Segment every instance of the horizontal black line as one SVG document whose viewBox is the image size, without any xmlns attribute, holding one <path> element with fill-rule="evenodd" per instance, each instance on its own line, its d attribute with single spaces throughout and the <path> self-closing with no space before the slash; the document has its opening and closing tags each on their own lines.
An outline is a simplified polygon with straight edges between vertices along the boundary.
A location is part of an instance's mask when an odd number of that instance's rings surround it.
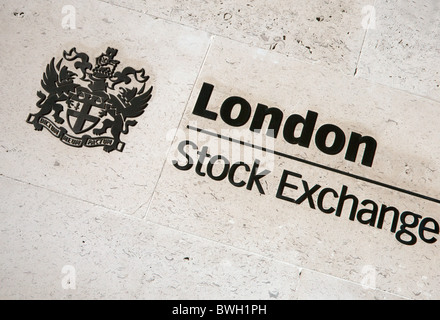
<svg viewBox="0 0 440 320">
<path fill-rule="evenodd" d="M 292 160 L 303 163 L 326 170 L 356 179 L 362 181 L 377 185 L 386 188 L 403 193 L 416 197 L 439 204 L 440 204 L 440 200 L 427 196 L 395 186 L 354 174 L 330 167 L 317 163 L 297 157 L 287 154 L 249 143 L 236 139 L 219 134 L 213 132 L 188 125 L 187 128 L 190 130 L 196 131 L 202 133 L 225 140 L 243 145 L 251 148 L 256 149 Z"/>
</svg>

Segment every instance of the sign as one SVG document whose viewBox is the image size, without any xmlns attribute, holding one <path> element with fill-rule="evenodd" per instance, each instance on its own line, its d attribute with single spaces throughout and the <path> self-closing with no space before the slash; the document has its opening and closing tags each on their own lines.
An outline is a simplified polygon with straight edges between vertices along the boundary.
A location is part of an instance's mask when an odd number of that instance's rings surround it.
<svg viewBox="0 0 440 320">
<path fill-rule="evenodd" d="M 166 225 L 241 247 L 242 242 L 272 253 L 280 259 L 286 259 L 285 252 L 302 250 L 317 261 L 325 259 L 317 253 L 332 252 L 350 241 L 352 247 L 342 250 L 359 254 L 359 247 L 366 243 L 378 252 L 416 247 L 420 248 L 437 247 L 439 238 L 440 181 L 433 175 L 440 163 L 439 153 L 432 148 L 436 141 L 436 108 L 426 99 L 416 99 L 399 91 L 343 75 L 322 72 L 322 68 L 242 45 L 238 51 L 226 41 L 219 41 L 212 48 L 198 79 L 175 139 L 170 158 L 171 166 L 165 169 L 151 207 Z M 171 213 L 161 209 L 159 204 L 170 196 L 172 200 Z M 273 244 L 262 243 L 267 234 L 273 235 Z M 248 227 L 255 231 L 251 236 Z"/>
<path fill-rule="evenodd" d="M 319 211 L 327 215 L 332 214 L 340 218 L 345 206 L 350 209 L 349 220 L 381 229 L 387 216 L 391 216 L 390 232 L 394 233 L 396 240 L 405 245 L 415 245 L 419 239 L 429 244 L 437 242 L 440 229 L 438 221 L 404 209 L 400 209 L 398 204 L 388 205 L 369 198 L 363 199 L 361 195 L 351 194 L 348 186 L 344 184 L 336 188 L 304 180 L 301 173 L 284 169 L 276 191 L 272 193 L 278 199 Z M 201 176 L 207 175 L 212 179 L 218 181 L 228 179 L 231 185 L 252 190 L 255 185 L 260 194 L 265 194 L 261 183 L 271 172 L 267 170 L 259 172 L 260 160 L 256 159 L 252 165 L 241 161 L 233 163 L 224 155 L 209 155 L 210 151 L 207 147 L 200 147 L 190 139 L 179 143 L 178 150 L 187 160 L 183 166 L 176 161 L 172 162 L 177 169 L 185 171 L 195 168 L 196 173 Z M 315 145 L 320 151 L 330 155 L 337 155 L 344 149 L 346 140 L 343 130 L 333 124 L 325 124 L 315 130 L 318 112 L 308 111 L 306 117 L 296 114 L 290 115 L 285 122 L 283 131 L 285 140 L 290 144 L 306 148 L 310 148 L 312 136 L 315 135 Z M 323 170 L 329 171 L 374 185 L 435 203 L 440 204 L 440 200 L 380 181 L 323 165 L 318 162 L 250 143 L 228 136 L 188 125 L 188 129 L 206 135 L 255 149 Z M 252 110 L 248 101 L 240 96 L 227 97 L 220 107 L 221 118 L 226 125 L 240 127 L 249 122 Z M 267 135 L 277 139 L 284 116 L 281 109 L 258 105 L 248 130 L 264 135 L 262 124 L 269 118 Z M 377 145 L 375 138 L 352 132 L 344 159 L 355 163 L 358 156 L 360 147 L 364 144 L 360 163 L 368 167 L 372 167 Z M 204 82 L 192 114 L 216 121 L 217 113 L 208 110 L 209 99 L 215 86 Z M 239 167 L 250 173 L 248 181 L 236 181 L 235 175 Z M 297 197 L 288 196 L 286 189 L 300 190 Z M 191 155 L 190 149 L 199 150 L 195 159 Z M 236 117 L 232 117 L 232 108 L 238 109 Z M 295 126 L 303 125 L 297 134 Z M 218 168 L 219 174 L 214 173 L 214 166 Z M 327 139 L 332 132 L 334 139 Z"/>
</svg>

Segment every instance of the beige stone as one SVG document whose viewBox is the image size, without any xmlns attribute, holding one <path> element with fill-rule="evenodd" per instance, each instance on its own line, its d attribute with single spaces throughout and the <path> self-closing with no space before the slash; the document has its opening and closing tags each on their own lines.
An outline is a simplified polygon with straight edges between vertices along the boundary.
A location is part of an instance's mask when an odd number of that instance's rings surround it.
<svg viewBox="0 0 440 320">
<path fill-rule="evenodd" d="M 0 6 L 2 112 L 0 144 L 0 298 L 7 299 L 439 299 L 438 242 L 427 243 L 439 237 L 429 216 L 439 223 L 440 184 L 436 176 L 440 162 L 438 149 L 438 68 L 436 59 L 439 5 L 434 1 L 317 1 L 175 1 L 108 0 L 102 1 L 4 1 Z M 52 57 L 58 59 L 73 46 L 90 55 L 92 61 L 110 46 L 118 49 L 119 65 L 145 69 L 154 88 L 148 108 L 128 134 L 121 137 L 126 144 L 124 152 L 105 153 L 101 148 L 71 148 L 44 130 L 40 133 L 25 121 L 30 113 L 36 113 L 43 74 Z M 382 228 L 362 224 L 357 218 L 370 219 L 370 213 L 359 214 L 358 208 L 372 209 L 372 201 L 380 208 L 383 204 L 421 216 L 411 235 L 396 236 L 402 221 L 397 221 L 394 232 L 389 212 Z M 288 116 L 291 122 L 318 113 L 308 149 L 288 142 L 282 135 Z M 267 122 L 258 134 L 251 131 L 255 110 L 265 104 L 284 116 L 277 139 L 266 136 Z M 362 147 L 353 163 L 348 148 L 352 132 L 375 139 L 377 146 L 372 165 L 361 164 Z M 217 113 L 216 121 L 192 113 L 205 82 L 214 86 L 206 111 Z M 351 200 L 347 200 L 339 218 L 336 214 L 339 198 L 344 190 L 360 199 L 351 222 Z M 208 160 L 196 171 L 197 162 L 185 172 L 186 152 L 193 158 L 224 156 L 208 165 Z M 346 138 L 342 148 L 330 155 L 334 131 Z M 243 113 L 233 102 L 249 103 L 250 117 Z M 290 134 L 298 139 L 304 128 L 299 123 Z M 315 136 L 326 137 L 326 130 L 334 130 L 325 142 Z M 404 244 L 415 237 L 415 245 Z"/>
<path fill-rule="evenodd" d="M 174 0 L 156 1 L 128 0 L 119 1 L 105 0 L 108 2 L 123 6 L 161 18 L 207 31 L 211 33 L 249 44 L 261 48 L 282 53 L 293 56 L 352 75 L 355 71 L 365 32 L 361 23 L 363 18 L 362 9 L 366 5 L 365 1 L 349 1 L 345 0 L 312 2 L 305 0 L 292 0 L 273 1 L 267 0 L 245 1 L 228 0 L 224 1 L 178 1 Z"/>
<path fill-rule="evenodd" d="M 437 62 L 440 48 L 439 38 L 440 22 L 440 9 L 439 2 L 435 0 L 423 1 L 376 1 L 375 10 L 375 28 L 368 30 L 362 52 L 358 70 L 358 76 L 369 79 L 374 82 L 383 84 L 440 101 L 440 68 Z"/>
<path fill-rule="evenodd" d="M 333 188 L 339 196 L 344 185 L 348 188 L 347 194 L 355 194 L 359 200 L 358 208 L 372 209 L 371 205 L 360 206 L 364 199 L 373 200 L 379 208 L 383 205 L 396 207 L 400 213 L 409 211 L 439 220 L 438 212 L 439 184 L 433 177 L 440 155 L 430 147 L 435 143 L 436 117 L 438 105 L 430 100 L 414 96 L 360 79 L 354 79 L 337 73 L 327 72 L 320 67 L 220 38 L 215 38 L 193 92 L 174 145 L 151 204 L 145 212 L 148 220 L 290 263 L 357 283 L 362 282 L 364 266 L 373 266 L 377 276 L 377 289 L 410 298 L 420 298 L 417 285 L 421 277 L 433 279 L 424 284 L 424 298 L 434 298 L 438 294 L 434 258 L 439 243 L 429 244 L 419 240 L 413 247 L 400 243 L 392 231 L 391 217 L 386 218 L 383 228 L 371 227 L 349 219 L 351 208 L 351 200 L 345 205 L 340 217 L 322 212 L 316 207 L 318 192 L 313 196 L 314 209 L 309 205 L 306 196 L 300 205 L 279 199 L 277 194 L 284 169 L 301 175 L 309 189 L 318 184 L 323 188 Z M 195 165 L 187 171 L 178 170 L 172 163 L 174 159 L 183 167 L 188 161 L 176 149 L 185 138 L 196 143 L 184 149 L 195 161 L 205 145 L 211 156 L 219 154 L 229 159 L 229 145 L 219 143 L 219 139 L 202 134 L 196 135 L 185 127 L 190 125 L 219 134 L 227 133 L 230 137 L 253 143 L 248 123 L 238 128 L 230 128 L 219 115 L 216 121 L 192 114 L 203 82 L 214 84 L 214 90 L 207 110 L 219 113 L 224 100 L 231 96 L 238 96 L 246 99 L 254 109 L 258 103 L 280 108 L 286 116 L 295 113 L 305 116 L 309 109 L 319 114 L 315 130 L 326 123 L 336 124 L 349 137 L 350 131 L 375 137 L 378 147 L 372 167 L 345 160 L 343 151 L 337 155 L 328 155 L 320 151 L 313 142 L 308 149 L 285 142 L 282 135 L 270 143 L 270 149 L 348 173 L 418 193 L 422 198 L 279 156 L 267 160 L 257 172 L 271 171 L 262 180 L 263 195 L 254 183 L 252 190 L 234 187 L 226 178 L 222 181 L 215 181 L 207 175 L 197 175 Z M 298 199 L 304 192 L 302 180 L 290 175 L 285 182 L 298 186 L 298 191 L 289 186 L 281 193 L 287 198 Z M 337 201 L 331 196 L 325 195 L 324 207 L 337 209 Z M 214 164 L 213 175 L 220 176 L 224 166 Z M 250 175 L 241 167 L 240 177 L 245 179 Z M 422 196 L 430 196 L 435 201 L 425 200 Z M 207 172 L 206 160 L 201 172 Z M 252 154 L 250 162 L 259 158 Z"/>
<path fill-rule="evenodd" d="M 132 214 L 143 204 L 149 200 L 156 184 L 170 143 L 166 138 L 168 131 L 177 126 L 211 39 L 208 34 L 134 12 L 97 1 L 93 2 L 75 1 L 71 2 L 76 14 L 75 29 L 63 29 L 62 23 L 66 13 L 62 14 L 63 4 L 57 1 L 45 2 L 18 1 L 2 3 L 2 35 L 14 40 L 4 42 L 0 49 L 3 57 L 1 84 L 4 88 L 1 109 L 5 115 L 0 121 L 5 134 L 0 138 L 2 149 L 0 164 L 0 172 L 4 175 L 109 208 L 118 210 L 124 214 Z M 119 49 L 117 57 L 123 67 L 144 68 L 150 79 L 146 85 L 153 85 L 153 96 L 144 114 L 136 120 L 138 125 L 130 129 L 129 135 L 122 135 L 121 140 L 127 143 L 123 153 L 115 151 L 107 155 L 102 148 L 85 148 L 79 149 L 68 147 L 52 136 L 47 130 L 36 132 L 26 121 L 28 114 L 37 112 L 37 91 L 42 90 L 40 83 L 47 66 L 53 57 L 61 60 L 63 52 L 74 47 L 88 54 L 92 61 L 109 47 Z M 24 12 L 23 17 L 16 16 L 13 12 Z"/>
<path fill-rule="evenodd" d="M 222 297 L 232 299 L 293 299 L 298 281 L 299 269 L 294 266 L 222 244 L 130 217 L 81 201 L 4 177 L 0 177 L 2 204 L 0 211 L 1 231 L 0 236 L 2 245 L 0 249 L 1 283 L 0 298 L 5 299 L 183 299 L 217 299 Z"/>
</svg>

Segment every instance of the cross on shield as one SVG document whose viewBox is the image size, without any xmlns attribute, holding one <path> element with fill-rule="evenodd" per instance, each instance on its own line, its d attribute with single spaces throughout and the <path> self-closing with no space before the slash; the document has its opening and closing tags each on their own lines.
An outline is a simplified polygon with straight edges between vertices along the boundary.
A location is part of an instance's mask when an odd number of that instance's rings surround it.
<svg viewBox="0 0 440 320">
<path fill-rule="evenodd" d="M 97 96 L 86 92 L 81 92 L 79 95 L 75 94 L 70 97 L 71 101 L 77 102 L 77 109 L 81 106 L 81 110 L 67 109 L 67 116 L 68 124 L 75 134 L 80 134 L 89 131 L 99 123 L 100 119 L 101 118 L 91 115 L 90 112 L 93 107 L 97 107 L 104 110 L 105 105 L 102 97 Z"/>
</svg>

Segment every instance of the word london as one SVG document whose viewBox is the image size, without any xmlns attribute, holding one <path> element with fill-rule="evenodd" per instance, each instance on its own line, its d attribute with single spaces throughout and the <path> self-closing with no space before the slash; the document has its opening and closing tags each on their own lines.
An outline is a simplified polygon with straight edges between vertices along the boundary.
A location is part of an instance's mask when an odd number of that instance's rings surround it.
<svg viewBox="0 0 440 320">
<path fill-rule="evenodd" d="M 284 140 L 291 144 L 296 144 L 302 147 L 309 148 L 318 117 L 318 113 L 312 111 L 308 111 L 306 117 L 296 114 L 290 115 L 285 122 L 283 130 L 283 134 Z M 250 120 L 252 109 L 248 101 L 238 96 L 233 96 L 226 99 L 222 104 L 220 110 L 220 115 L 223 121 L 230 126 L 239 127 L 243 126 Z M 332 124 L 324 124 L 316 132 L 315 139 L 315 143 L 318 149 L 322 152 L 329 155 L 336 155 L 343 151 L 346 144 L 346 137 L 342 129 Z M 269 107 L 262 104 L 258 104 L 249 129 L 254 132 L 260 133 L 267 116 L 271 117 L 266 135 L 277 138 L 279 133 L 284 116 L 283 112 L 279 109 L 274 107 Z M 345 159 L 349 161 L 355 162 L 361 143 L 365 146 L 363 157 L 361 163 L 366 166 L 371 167 L 376 153 L 377 143 L 374 138 L 353 132 L 350 137 L 345 155 Z M 216 121 L 218 114 L 207 109 L 211 97 L 214 89 L 213 85 L 208 83 L 204 83 L 192 114 Z M 301 133 L 295 136 L 295 132 L 298 125 L 302 125 Z M 328 145 L 328 137 L 334 136 L 333 142 Z M 233 118 L 234 110 L 239 108 L 238 115 Z"/>
</svg>

